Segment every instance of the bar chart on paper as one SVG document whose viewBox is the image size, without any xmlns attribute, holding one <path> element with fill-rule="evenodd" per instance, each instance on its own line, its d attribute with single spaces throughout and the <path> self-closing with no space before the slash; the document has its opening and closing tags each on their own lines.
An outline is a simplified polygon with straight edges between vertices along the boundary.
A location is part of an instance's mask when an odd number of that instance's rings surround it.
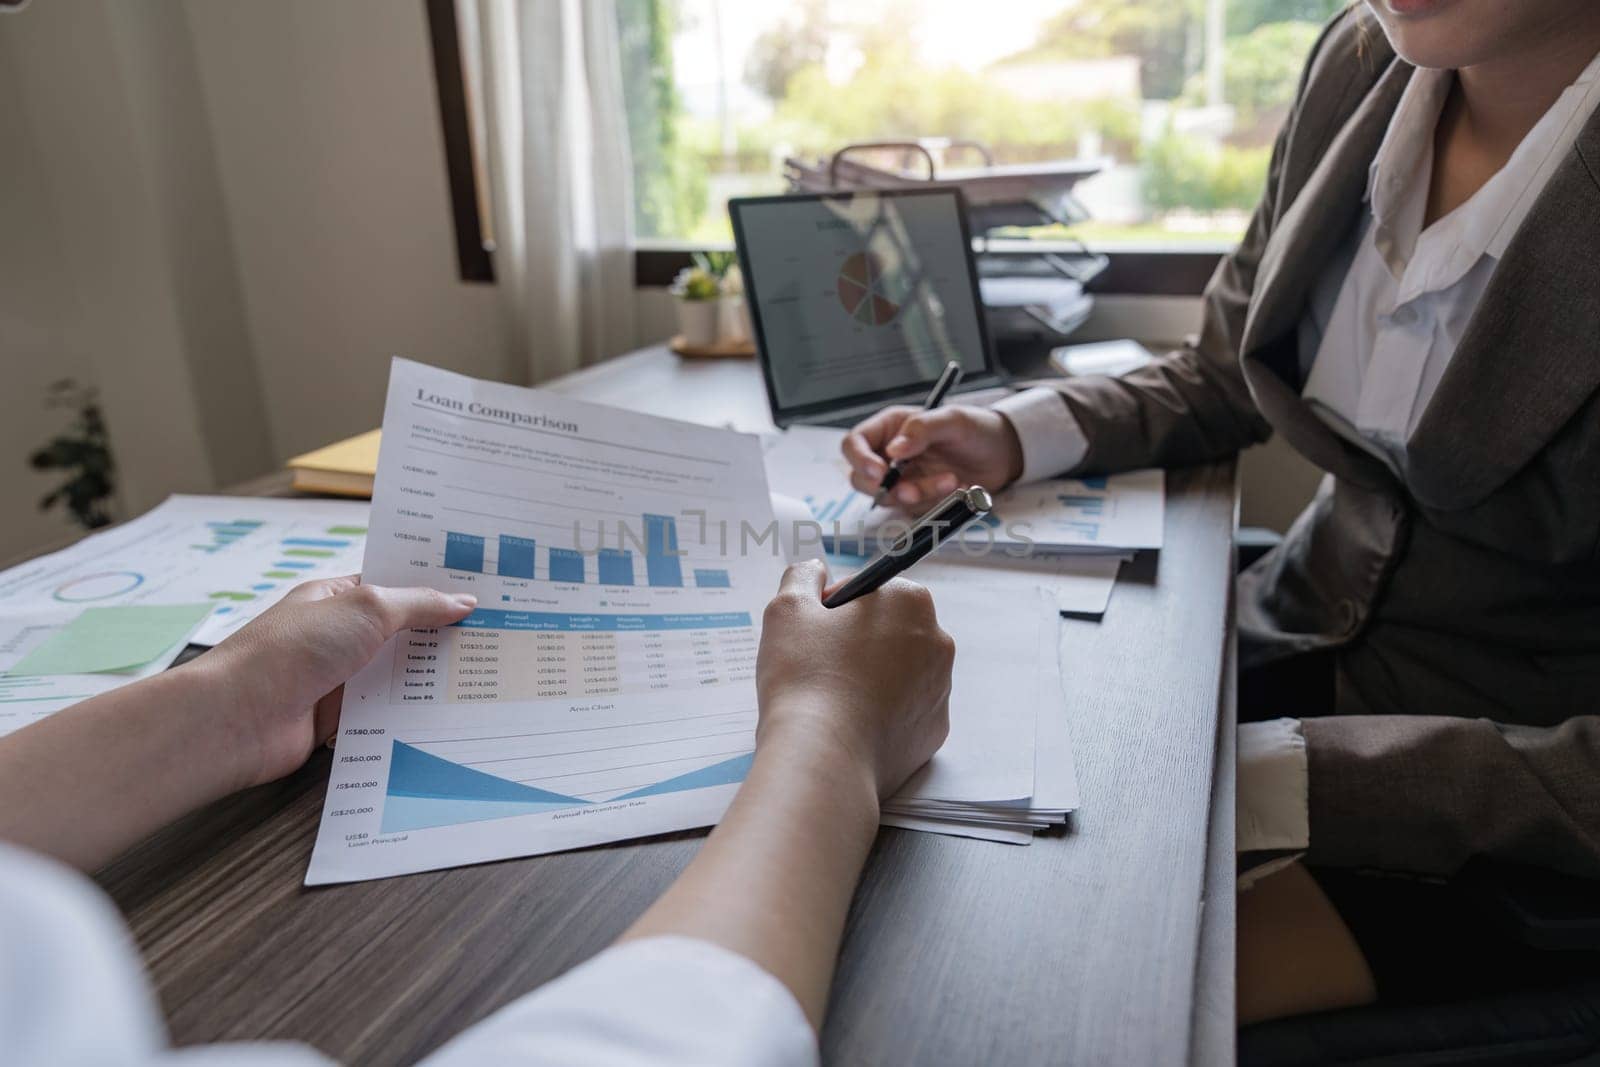
<svg viewBox="0 0 1600 1067">
<path fill-rule="evenodd" d="M 750 765 L 756 717 L 754 682 L 761 610 L 777 584 L 781 564 L 757 441 L 724 432 L 636 416 L 531 391 L 489 385 L 396 361 L 386 416 L 364 579 L 385 585 L 420 584 L 476 594 L 478 607 L 455 626 L 404 633 L 348 685 L 324 822 L 307 882 L 340 881 L 544 851 L 713 822 Z"/>
<path fill-rule="evenodd" d="M 675 517 L 640 513 L 631 524 L 623 523 L 610 527 L 618 541 L 633 544 L 631 548 L 601 547 L 603 519 L 591 524 L 596 544 L 590 553 L 570 545 L 546 545 L 537 537 L 503 533 L 492 535 L 445 530 L 438 564 L 446 571 L 519 580 L 626 587 L 640 585 L 656 588 L 732 588 L 727 567 L 686 567 L 690 554 L 680 547 Z M 571 536 L 574 530 L 561 531 L 556 523 L 529 518 L 508 520 L 527 526 L 548 526 Z"/>
</svg>

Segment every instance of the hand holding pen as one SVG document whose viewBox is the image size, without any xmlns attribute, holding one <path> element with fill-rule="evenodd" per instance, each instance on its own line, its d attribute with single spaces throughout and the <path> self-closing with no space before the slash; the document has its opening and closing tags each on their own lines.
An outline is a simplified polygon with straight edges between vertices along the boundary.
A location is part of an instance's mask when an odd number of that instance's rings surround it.
<svg viewBox="0 0 1600 1067">
<path fill-rule="evenodd" d="M 893 464 L 900 470 L 882 502 L 907 510 L 928 506 L 961 486 L 981 485 L 998 489 L 1019 479 L 1023 469 L 1021 443 L 1007 418 L 991 408 L 954 404 L 934 409 L 894 406 L 883 409 L 854 428 L 845 438 L 841 449 L 851 468 L 851 483 L 856 490 L 876 497 Z"/>
<path fill-rule="evenodd" d="M 937 409 L 950 389 L 960 382 L 963 372 L 959 363 L 953 360 L 947 363 L 922 406 L 923 413 Z M 901 478 L 903 469 L 898 459 L 891 459 L 885 472 L 873 497 L 874 506 L 881 506 Z"/>
</svg>

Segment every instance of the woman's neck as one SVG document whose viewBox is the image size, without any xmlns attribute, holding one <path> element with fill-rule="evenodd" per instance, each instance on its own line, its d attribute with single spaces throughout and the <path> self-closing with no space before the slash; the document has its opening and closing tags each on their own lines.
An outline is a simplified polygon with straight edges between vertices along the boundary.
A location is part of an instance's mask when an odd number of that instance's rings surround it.
<svg viewBox="0 0 1600 1067">
<path fill-rule="evenodd" d="M 1577 78 L 1600 49 L 1600 4 L 1595 5 L 1596 16 L 1562 26 L 1561 31 L 1458 71 L 1460 119 L 1471 132 L 1472 137 L 1494 153 L 1507 157 L 1562 94 Z"/>
</svg>

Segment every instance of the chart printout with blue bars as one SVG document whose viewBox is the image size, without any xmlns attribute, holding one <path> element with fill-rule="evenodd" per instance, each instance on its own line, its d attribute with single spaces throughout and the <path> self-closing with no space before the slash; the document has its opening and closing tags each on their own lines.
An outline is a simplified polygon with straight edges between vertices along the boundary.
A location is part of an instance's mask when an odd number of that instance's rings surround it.
<svg viewBox="0 0 1600 1067">
<path fill-rule="evenodd" d="M 492 537 L 455 531 L 445 531 L 442 562 L 444 570 L 474 574 L 492 574 L 504 578 L 571 583 L 591 582 L 611 586 L 633 586 L 638 580 L 633 549 L 597 548 L 592 566 L 585 564 L 582 551 L 558 547 L 548 547 L 542 568 L 538 562 L 538 542 L 531 538 L 502 533 Z M 637 527 L 643 533 L 644 585 L 662 588 L 682 588 L 687 584 L 681 561 L 676 519 L 670 516 L 640 514 Z M 695 589 L 728 589 L 733 585 L 727 568 L 693 568 L 690 575 Z M 486 545 L 497 544 L 496 555 L 486 556 Z"/>
<path fill-rule="evenodd" d="M 379 585 L 423 585 L 476 595 L 478 607 L 454 625 L 403 634 L 347 685 L 328 799 L 307 883 L 347 881 L 537 853 L 709 824 L 718 817 L 751 763 L 756 719 L 754 680 L 761 614 L 783 573 L 759 445 L 753 437 L 586 404 L 557 394 L 493 385 L 397 360 L 393 368 L 363 578 Z"/>
</svg>

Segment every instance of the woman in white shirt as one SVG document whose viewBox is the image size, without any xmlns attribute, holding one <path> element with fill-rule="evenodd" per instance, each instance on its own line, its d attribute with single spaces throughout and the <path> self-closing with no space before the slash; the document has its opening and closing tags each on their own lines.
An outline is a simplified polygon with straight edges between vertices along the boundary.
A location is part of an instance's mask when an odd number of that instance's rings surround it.
<svg viewBox="0 0 1600 1067">
<path fill-rule="evenodd" d="M 429 1063 L 629 1064 L 811 1064 L 850 896 L 878 827 L 878 805 L 938 748 L 946 735 L 953 641 L 939 628 L 927 590 L 901 579 L 838 610 L 821 607 L 826 567 L 815 561 L 791 566 L 766 613 L 757 669 L 760 715 L 754 764 L 729 810 L 685 872 L 610 950 L 455 1037 Z M 287 775 L 336 730 L 342 685 L 398 631 L 452 624 L 470 613 L 476 600 L 425 589 L 383 589 L 339 579 L 306 584 L 220 646 L 184 666 L 90 700 L 0 740 L 0 1041 L 0 1058 L 9 1063 L 149 1064 L 169 1059 L 161 1022 L 130 942 L 108 901 L 70 867 L 90 872 L 173 819 L 224 795 Z M 182 1050 L 182 1062 L 318 1063 L 314 1051 L 294 1045 L 232 1045 Z"/>
<path fill-rule="evenodd" d="M 993 408 L 889 409 L 863 422 L 844 442 L 857 489 L 872 491 L 890 458 L 910 464 L 896 499 L 910 509 L 954 486 L 1220 460 L 1276 432 L 1327 473 L 1320 491 L 1278 548 L 1239 577 L 1240 718 L 1269 719 L 1240 727 L 1239 848 L 1305 856 L 1240 900 L 1240 1009 L 1244 1020 L 1365 1002 L 1377 991 L 1386 1001 L 1549 966 L 1492 950 L 1492 937 L 1460 938 L 1450 886 L 1403 909 L 1395 878 L 1351 888 L 1349 871 L 1450 878 L 1469 860 L 1540 866 L 1600 879 L 1600 558 L 1600 365 L 1595 346 L 1600 333 L 1600 5 L 1590 0 L 1367 0 L 1336 16 L 1316 45 L 1274 152 L 1264 195 L 1240 247 L 1223 260 L 1206 291 L 1202 331 L 1178 350 L 1119 378 L 1080 378 L 1013 396 Z"/>
</svg>

